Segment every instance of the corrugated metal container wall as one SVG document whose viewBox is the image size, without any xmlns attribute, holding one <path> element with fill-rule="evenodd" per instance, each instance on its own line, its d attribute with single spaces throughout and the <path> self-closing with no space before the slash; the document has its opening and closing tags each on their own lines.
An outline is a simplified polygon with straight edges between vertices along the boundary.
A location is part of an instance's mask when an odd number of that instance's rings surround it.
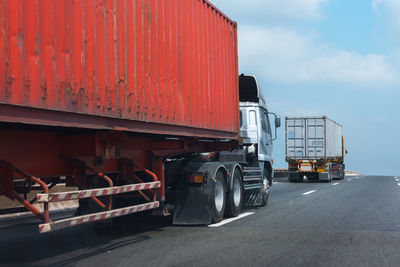
<svg viewBox="0 0 400 267">
<path fill-rule="evenodd" d="M 225 132 L 228 138 L 238 134 L 238 100 L 237 41 L 236 24 L 207 1 L 201 0 L 64 0 L 0 0 L 0 103 L 29 107 L 124 119 L 215 130 Z M 60 115 L 60 126 L 64 119 Z"/>
<path fill-rule="evenodd" d="M 326 146 L 326 154 L 328 158 L 332 158 L 341 157 L 342 155 L 342 126 L 335 122 L 335 121 L 328 119 L 330 118 L 325 118 L 326 128 L 326 137 L 327 141 Z"/>
<path fill-rule="evenodd" d="M 286 118 L 286 159 L 333 159 L 342 157 L 342 126 L 326 117 L 294 117 Z"/>
</svg>

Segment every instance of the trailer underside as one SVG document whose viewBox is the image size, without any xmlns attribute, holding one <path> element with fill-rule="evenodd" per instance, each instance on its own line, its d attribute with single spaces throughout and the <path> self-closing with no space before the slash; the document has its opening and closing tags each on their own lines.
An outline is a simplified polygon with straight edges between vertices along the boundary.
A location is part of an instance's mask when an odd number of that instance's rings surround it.
<svg viewBox="0 0 400 267">
<path fill-rule="evenodd" d="M 166 184 L 164 170 L 164 163 L 167 158 L 187 154 L 215 151 L 229 151 L 238 146 L 237 141 L 231 140 L 207 139 L 201 139 L 193 137 L 177 137 L 161 135 L 154 135 L 116 131 L 53 127 L 46 127 L 27 125 L 2 123 L 0 127 L 0 193 L 12 200 L 18 201 L 27 209 L 43 221 L 39 228 L 40 232 L 46 232 L 93 221 L 121 216 L 135 212 L 160 208 L 162 213 L 167 213 L 165 206 Z M 88 202 L 97 206 L 97 213 L 87 214 L 54 223 L 49 217 L 49 202 L 62 201 L 79 198 L 80 207 L 88 206 Z M 80 191 L 55 194 L 49 193 L 48 188 L 62 182 L 69 186 L 77 187 Z M 27 199 L 27 193 L 35 190 L 39 193 L 35 199 Z M 33 206 L 34 202 L 43 203 L 43 213 Z"/>
<path fill-rule="evenodd" d="M 294 159 L 288 160 L 289 181 L 295 181 L 302 182 L 305 176 L 309 180 L 321 181 L 325 181 L 330 182 L 334 179 L 343 179 L 345 175 L 345 166 L 343 158 L 331 158 L 329 159 L 316 159 L 318 160 L 306 159 L 301 160 L 299 159 Z"/>
</svg>

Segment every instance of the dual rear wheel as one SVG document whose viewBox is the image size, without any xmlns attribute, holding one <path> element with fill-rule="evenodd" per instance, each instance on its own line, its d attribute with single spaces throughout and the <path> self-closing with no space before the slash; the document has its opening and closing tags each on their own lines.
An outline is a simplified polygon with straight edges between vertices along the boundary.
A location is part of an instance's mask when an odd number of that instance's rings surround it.
<svg viewBox="0 0 400 267">
<path fill-rule="evenodd" d="M 236 169 L 233 176 L 231 188 L 227 188 L 225 180 L 225 175 L 223 171 L 219 170 L 214 178 L 215 180 L 212 187 L 212 196 L 214 197 L 214 201 L 212 203 L 212 222 L 217 223 L 221 221 L 224 216 L 230 217 L 234 217 L 238 216 L 241 210 L 243 202 L 243 191 L 242 176 L 240 172 Z"/>
</svg>

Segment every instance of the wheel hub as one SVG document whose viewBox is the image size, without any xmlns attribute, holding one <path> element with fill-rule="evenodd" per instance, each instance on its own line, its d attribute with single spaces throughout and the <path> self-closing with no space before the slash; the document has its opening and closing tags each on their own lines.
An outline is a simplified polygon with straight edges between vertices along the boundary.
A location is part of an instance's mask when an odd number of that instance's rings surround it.
<svg viewBox="0 0 400 267">
<path fill-rule="evenodd" d="M 240 204 L 241 200 L 241 190 L 240 181 L 237 179 L 234 180 L 233 189 L 233 196 L 234 204 L 237 208 Z"/>
<path fill-rule="evenodd" d="M 219 179 L 216 183 L 215 188 L 215 206 L 218 212 L 221 212 L 223 207 L 224 201 L 224 195 L 222 182 Z"/>
</svg>

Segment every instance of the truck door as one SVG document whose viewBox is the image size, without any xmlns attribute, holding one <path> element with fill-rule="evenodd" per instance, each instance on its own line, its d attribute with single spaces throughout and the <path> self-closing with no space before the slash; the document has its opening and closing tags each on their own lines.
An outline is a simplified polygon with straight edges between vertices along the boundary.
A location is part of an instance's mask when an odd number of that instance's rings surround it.
<svg viewBox="0 0 400 267">
<path fill-rule="evenodd" d="M 286 156 L 292 159 L 304 159 L 306 156 L 306 123 L 305 119 L 286 119 Z"/>
<path fill-rule="evenodd" d="M 257 120 L 257 113 L 255 108 L 253 107 L 241 107 L 240 110 L 240 132 L 241 136 L 243 139 L 244 144 L 253 144 L 258 143 L 258 126 L 259 124 Z"/>
<path fill-rule="evenodd" d="M 260 161 L 270 161 L 272 152 L 272 137 L 271 128 L 269 120 L 268 115 L 265 111 L 260 111 L 260 117 L 261 131 L 259 135 L 259 140 L 258 144 L 259 158 Z"/>
</svg>

